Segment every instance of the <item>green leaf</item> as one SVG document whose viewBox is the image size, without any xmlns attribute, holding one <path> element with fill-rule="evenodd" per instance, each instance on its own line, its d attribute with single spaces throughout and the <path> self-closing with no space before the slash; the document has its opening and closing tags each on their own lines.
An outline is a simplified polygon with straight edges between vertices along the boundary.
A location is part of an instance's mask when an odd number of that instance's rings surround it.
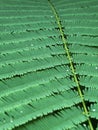
<svg viewBox="0 0 98 130">
<path fill-rule="evenodd" d="M 97 93 L 98 87 L 98 0 L 58 0 L 60 1 L 54 0 L 13 0 L 0 0 L 0 130 L 96 130 L 98 126 L 98 91 Z"/>
</svg>

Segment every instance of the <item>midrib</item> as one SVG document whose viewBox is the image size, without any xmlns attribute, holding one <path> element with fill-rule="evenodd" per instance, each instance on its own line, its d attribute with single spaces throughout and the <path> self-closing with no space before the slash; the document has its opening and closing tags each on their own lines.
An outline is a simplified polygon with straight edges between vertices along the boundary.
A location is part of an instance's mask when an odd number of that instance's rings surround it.
<svg viewBox="0 0 98 130">
<path fill-rule="evenodd" d="M 81 99 L 84 111 L 83 114 L 85 114 L 86 118 L 87 116 L 89 126 L 90 128 L 90 130 L 94 130 L 92 123 L 89 116 L 89 110 L 88 112 L 87 108 L 84 98 L 82 91 L 80 87 L 79 82 L 77 76 L 75 72 L 75 70 L 71 55 L 70 54 L 67 43 L 67 40 L 65 38 L 61 23 L 61 21 L 56 9 L 52 2 L 49 0 L 48 1 L 50 6 L 56 19 L 56 21 L 58 25 L 61 36 L 62 41 L 64 45 L 65 52 L 67 55 L 67 57 L 69 61 L 71 71 L 73 75 L 74 80 L 76 84 L 78 93 Z"/>
</svg>

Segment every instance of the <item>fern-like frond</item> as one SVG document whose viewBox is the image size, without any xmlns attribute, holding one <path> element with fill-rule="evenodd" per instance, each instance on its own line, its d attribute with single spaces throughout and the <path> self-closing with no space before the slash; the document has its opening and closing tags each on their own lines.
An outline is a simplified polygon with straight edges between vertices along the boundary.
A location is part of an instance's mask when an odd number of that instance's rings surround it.
<svg viewBox="0 0 98 130">
<path fill-rule="evenodd" d="M 0 130 L 59 130 L 97 130 L 98 124 L 98 99 L 97 101 L 98 93 L 98 40 L 98 0 L 73 0 L 59 0 L 61 1 L 53 0 L 13 0 L 1 0 L 0 3 Z"/>
<path fill-rule="evenodd" d="M 80 109 L 77 109 L 73 107 L 70 109 L 66 110 L 62 110 L 58 112 L 55 112 L 52 116 L 51 114 L 47 116 L 42 118 L 43 119 L 38 119 L 37 122 L 33 121 L 35 122 L 31 122 L 25 126 L 18 128 L 17 130 L 21 129 L 22 130 L 26 129 L 29 130 L 35 130 L 35 129 L 37 130 L 41 129 L 39 130 L 47 130 L 45 129 L 52 130 L 50 129 L 54 130 L 58 129 L 56 130 L 67 129 L 71 129 L 75 124 L 83 122 L 86 120 L 84 115 L 79 114 L 82 112 Z M 78 120 L 75 119 L 79 118 L 78 119 Z M 77 113 L 77 117 L 76 115 Z M 71 116 L 71 118 L 69 117 Z M 70 118 L 70 121 L 69 119 Z"/>
</svg>

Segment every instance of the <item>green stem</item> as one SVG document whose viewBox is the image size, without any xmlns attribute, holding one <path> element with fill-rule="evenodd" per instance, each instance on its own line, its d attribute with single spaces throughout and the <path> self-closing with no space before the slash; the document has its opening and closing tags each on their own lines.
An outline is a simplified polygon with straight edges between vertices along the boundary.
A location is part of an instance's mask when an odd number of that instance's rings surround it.
<svg viewBox="0 0 98 130">
<path fill-rule="evenodd" d="M 67 46 L 67 42 L 64 36 L 63 29 L 62 31 L 62 26 L 60 20 L 60 19 L 56 10 L 54 6 L 50 0 L 48 0 L 49 3 L 54 14 L 59 28 L 61 36 L 64 46 L 65 52 L 66 50 L 67 57 L 69 61 L 70 65 L 70 68 L 72 72 L 74 79 L 75 83 L 76 81 L 77 90 L 78 88 L 78 93 L 81 99 L 84 110 L 84 113 L 88 119 L 89 127 L 90 125 L 90 130 L 94 130 L 92 123 L 89 117 L 89 113 L 87 109 L 86 104 L 84 100 L 84 98 L 80 87 L 78 79 L 75 72 L 74 66 L 72 60 L 72 58 L 70 54 L 69 50 Z"/>
</svg>

